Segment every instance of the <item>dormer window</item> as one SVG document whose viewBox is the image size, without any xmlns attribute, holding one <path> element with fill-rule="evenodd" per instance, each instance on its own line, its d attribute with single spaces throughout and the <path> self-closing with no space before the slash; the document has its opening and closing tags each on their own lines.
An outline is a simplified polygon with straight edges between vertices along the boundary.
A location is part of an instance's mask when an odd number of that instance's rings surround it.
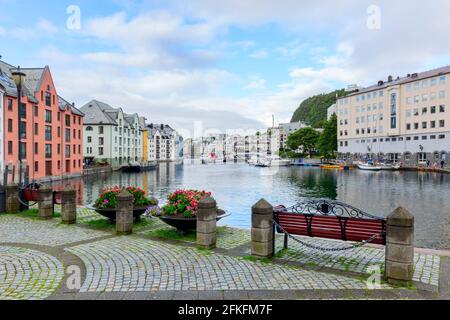
<svg viewBox="0 0 450 320">
<path fill-rule="evenodd" d="M 51 93 L 47 91 L 45 94 L 45 105 L 49 107 L 51 107 L 51 97 L 52 99 Z"/>
</svg>

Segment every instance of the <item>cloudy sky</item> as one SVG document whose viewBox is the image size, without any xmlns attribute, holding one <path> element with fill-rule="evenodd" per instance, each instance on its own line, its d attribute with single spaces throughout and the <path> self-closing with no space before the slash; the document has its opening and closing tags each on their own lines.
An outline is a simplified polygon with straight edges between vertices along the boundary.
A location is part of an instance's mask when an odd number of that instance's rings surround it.
<svg viewBox="0 0 450 320">
<path fill-rule="evenodd" d="M 0 55 L 9 63 L 26 67 L 50 65 L 59 94 L 80 106 L 94 98 L 129 111 L 146 115 L 150 122 L 164 122 L 180 129 L 192 130 L 194 121 L 202 121 L 204 128 L 227 129 L 257 129 L 270 125 L 274 114 L 277 122 L 289 121 L 298 104 L 308 96 L 344 87 L 350 84 L 369 85 L 391 74 L 397 76 L 450 64 L 450 20 L 447 15 L 450 10 L 450 1 L 389 0 L 229 0 L 225 1 L 205 0 L 137 0 L 23 1 L 0 0 Z"/>
</svg>

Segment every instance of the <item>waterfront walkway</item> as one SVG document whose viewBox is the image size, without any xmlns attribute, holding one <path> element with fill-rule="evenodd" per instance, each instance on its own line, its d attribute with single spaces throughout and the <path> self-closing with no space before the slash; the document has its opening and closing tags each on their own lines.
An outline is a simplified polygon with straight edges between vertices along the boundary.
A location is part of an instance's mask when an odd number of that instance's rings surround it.
<svg viewBox="0 0 450 320">
<path fill-rule="evenodd" d="M 78 208 L 78 224 L 71 226 L 61 225 L 59 217 L 49 221 L 41 221 L 31 215 L 0 215 L 0 299 L 318 299 L 329 298 L 344 299 L 389 298 L 450 299 L 450 258 L 443 255 L 416 252 L 415 285 L 409 289 L 393 288 L 383 283 L 372 291 L 367 287 L 368 268 L 379 268 L 382 272 L 384 261 L 384 248 L 366 247 L 347 252 L 324 253 L 304 248 L 293 243 L 290 250 L 281 252 L 271 261 L 257 261 L 250 256 L 250 231 L 223 227 L 218 228 L 218 249 L 211 251 L 197 249 L 195 245 L 195 236 L 181 236 L 156 219 L 146 219 L 136 226 L 134 236 L 114 237 L 113 227 L 93 211 L 83 208 Z M 343 246 L 341 242 L 313 239 L 302 239 L 326 246 Z M 80 288 L 73 288 L 70 284 L 74 284 L 73 270 L 80 270 Z M 282 238 L 277 243 L 278 251 L 282 246 Z"/>
</svg>

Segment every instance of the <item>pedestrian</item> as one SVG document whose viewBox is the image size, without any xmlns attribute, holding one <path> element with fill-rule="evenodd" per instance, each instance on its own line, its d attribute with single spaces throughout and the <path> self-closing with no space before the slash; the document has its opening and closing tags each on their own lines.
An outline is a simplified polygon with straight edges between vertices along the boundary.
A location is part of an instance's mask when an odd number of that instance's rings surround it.
<svg viewBox="0 0 450 320">
<path fill-rule="evenodd" d="M 445 163 L 444 159 L 443 161 L 442 159 L 440 165 L 441 163 L 441 169 L 444 169 Z"/>
</svg>

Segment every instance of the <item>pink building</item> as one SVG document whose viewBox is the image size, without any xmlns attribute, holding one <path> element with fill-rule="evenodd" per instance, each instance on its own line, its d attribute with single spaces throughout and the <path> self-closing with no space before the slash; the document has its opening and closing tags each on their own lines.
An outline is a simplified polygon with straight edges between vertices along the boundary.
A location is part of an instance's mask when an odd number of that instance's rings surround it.
<svg viewBox="0 0 450 320">
<path fill-rule="evenodd" d="M 20 152 L 24 163 L 29 165 L 30 180 L 39 180 L 53 176 L 63 177 L 81 175 L 83 167 L 82 155 L 83 127 L 83 113 L 58 95 L 48 66 L 41 68 L 25 68 L 20 70 L 25 74 L 20 113 L 20 139 L 19 135 L 19 109 L 16 89 L 13 82 L 9 79 L 15 67 L 0 60 L 0 85 L 4 90 L 2 119 L 3 127 L 3 159 L 4 165 L 12 164 L 17 166 Z"/>
</svg>

